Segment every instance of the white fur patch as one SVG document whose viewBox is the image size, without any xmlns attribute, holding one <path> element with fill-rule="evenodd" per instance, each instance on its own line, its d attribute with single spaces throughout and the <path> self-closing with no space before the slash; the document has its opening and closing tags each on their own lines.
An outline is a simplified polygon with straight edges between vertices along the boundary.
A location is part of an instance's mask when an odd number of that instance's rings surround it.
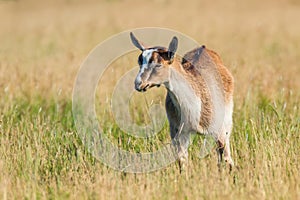
<svg viewBox="0 0 300 200">
<path fill-rule="evenodd" d="M 158 49 L 151 49 L 143 51 L 142 55 L 143 57 L 143 62 L 139 72 L 136 78 L 137 82 L 141 82 L 142 81 L 141 78 L 142 75 L 147 68 L 148 70 L 149 61 L 152 56 L 152 53 Z"/>
<path fill-rule="evenodd" d="M 155 49 L 151 49 L 143 51 L 142 55 L 143 57 L 143 65 L 146 65 L 147 66 L 151 57 L 153 52 L 157 50 Z"/>
<path fill-rule="evenodd" d="M 201 109 L 201 100 L 196 94 L 189 83 L 185 80 L 183 76 L 174 70 L 171 70 L 170 78 L 169 82 L 166 86 L 173 94 L 170 96 L 173 101 L 174 102 L 178 101 L 178 105 L 174 104 L 181 112 L 181 122 L 185 122 L 184 129 L 189 131 L 193 131 L 198 130 L 200 129 L 199 125 Z"/>
</svg>

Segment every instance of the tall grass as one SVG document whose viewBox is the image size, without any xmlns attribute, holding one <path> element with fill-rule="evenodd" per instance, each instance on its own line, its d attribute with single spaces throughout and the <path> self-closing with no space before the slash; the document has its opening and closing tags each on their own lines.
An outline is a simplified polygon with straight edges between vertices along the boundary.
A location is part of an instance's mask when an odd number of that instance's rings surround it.
<svg viewBox="0 0 300 200">
<path fill-rule="evenodd" d="M 0 199 L 163 199 L 300 199 L 299 173 L 300 169 L 299 143 L 300 115 L 299 109 L 300 89 L 299 74 L 300 40 L 299 3 L 295 1 L 247 1 L 242 3 L 238 1 L 223 2 L 191 1 L 185 4 L 181 1 L 144 1 L 54 1 L 40 3 L 36 1 L 8 1 L 0 2 L 0 128 Z M 190 148 L 189 164 L 187 176 L 180 175 L 177 164 L 173 164 L 162 170 L 146 174 L 128 174 L 115 171 L 106 166 L 89 154 L 78 137 L 72 116 L 72 88 L 80 64 L 91 49 L 110 35 L 126 29 L 143 26 L 161 26 L 175 29 L 187 34 L 219 53 L 235 77 L 235 95 L 234 126 L 232 136 L 232 155 L 236 166 L 230 174 L 225 166 L 219 173 L 215 151 L 202 160 L 198 158 L 198 149 L 204 139 L 196 135 Z M 135 62 L 136 54 L 131 54 L 127 61 L 122 58 L 110 67 L 118 70 L 115 74 L 108 70 L 106 76 L 99 82 L 106 91 L 97 91 L 97 114 L 111 140 L 120 147 L 134 152 L 149 151 L 170 140 L 167 123 L 157 136 L 146 141 L 123 134 L 109 113 L 103 117 L 106 98 L 110 96 L 115 82 Z M 131 107 L 132 115 L 138 123 L 147 122 L 146 107 L 142 106 L 141 96 L 135 96 Z M 158 93 L 163 96 L 163 89 L 154 89 L 148 95 Z"/>
</svg>

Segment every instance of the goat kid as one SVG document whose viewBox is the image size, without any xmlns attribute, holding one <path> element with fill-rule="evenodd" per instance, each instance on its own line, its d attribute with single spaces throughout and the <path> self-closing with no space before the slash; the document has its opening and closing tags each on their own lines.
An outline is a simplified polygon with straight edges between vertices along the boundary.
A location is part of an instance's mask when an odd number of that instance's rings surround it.
<svg viewBox="0 0 300 200">
<path fill-rule="evenodd" d="M 136 47 L 142 51 L 138 59 L 138 63 L 140 68 L 135 80 L 135 89 L 140 92 L 144 92 L 153 87 L 163 85 L 167 88 L 167 92 L 165 105 L 170 128 L 170 134 L 174 145 L 178 154 L 180 170 L 184 170 L 188 159 L 188 148 L 190 140 L 190 135 L 193 133 L 207 134 L 213 137 L 217 144 L 218 164 L 220 165 L 223 159 L 223 152 L 225 162 L 229 162 L 230 170 L 234 164 L 230 154 L 230 137 L 232 126 L 233 99 L 234 81 L 232 75 L 224 65 L 218 55 L 204 46 L 195 49 L 185 54 L 182 59 L 175 55 L 178 44 L 178 40 L 175 36 L 171 41 L 168 48 L 156 46 L 157 47 L 146 47 L 135 37 L 133 33 L 130 33 L 131 41 Z"/>
</svg>

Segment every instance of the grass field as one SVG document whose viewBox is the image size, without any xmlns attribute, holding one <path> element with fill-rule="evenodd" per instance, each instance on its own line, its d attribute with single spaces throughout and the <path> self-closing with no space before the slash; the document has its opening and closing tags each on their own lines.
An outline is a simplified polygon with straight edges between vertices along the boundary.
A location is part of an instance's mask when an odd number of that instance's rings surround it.
<svg viewBox="0 0 300 200">
<path fill-rule="evenodd" d="M 157 0 L 152 1 L 124 0 L 91 1 L 69 0 L 37 1 L 15 1 L 5 0 L 0 2 L 0 199 L 300 199 L 300 101 L 300 64 L 300 2 L 296 0 L 237 1 L 218 1 L 191 0 L 184 5 L 183 1 Z M 204 159 L 198 159 L 195 150 L 203 140 L 197 136 L 190 150 L 188 177 L 180 175 L 176 163 L 156 172 L 144 174 L 127 174 L 112 170 L 91 156 L 85 149 L 77 135 L 72 116 L 72 89 L 80 65 L 91 50 L 99 43 L 112 35 L 128 29 L 148 26 L 156 26 L 174 29 L 190 36 L 200 43 L 218 52 L 235 77 L 235 93 L 234 126 L 232 136 L 232 155 L 236 166 L 230 174 L 226 170 L 218 171 L 215 151 Z M 109 130 L 116 141 L 120 141 L 123 137 L 113 123 L 113 119 L 108 117 L 113 126 Z M 167 124 L 159 137 L 163 140 L 169 140 Z M 134 148 L 144 149 L 143 143 L 136 140 Z M 146 120 L 142 112 L 136 112 L 136 119 Z M 107 82 L 107 91 L 114 87 Z M 99 93 L 102 98 L 101 102 L 106 97 Z M 101 105 L 97 109 L 101 113 Z"/>
</svg>

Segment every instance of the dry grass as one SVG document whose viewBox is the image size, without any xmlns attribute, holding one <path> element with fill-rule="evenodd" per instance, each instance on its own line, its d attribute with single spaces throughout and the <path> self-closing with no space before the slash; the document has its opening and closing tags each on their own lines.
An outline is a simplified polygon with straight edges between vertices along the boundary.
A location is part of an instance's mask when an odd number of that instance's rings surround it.
<svg viewBox="0 0 300 200">
<path fill-rule="evenodd" d="M 0 197 L 4 199 L 78 199 L 211 199 L 300 199 L 299 173 L 300 169 L 299 142 L 300 116 L 299 109 L 300 87 L 299 75 L 300 41 L 300 4 L 297 0 L 281 1 L 224 1 L 202 1 L 193 0 L 185 4 L 181 1 L 158 0 L 152 1 L 78 1 L 74 0 L 52 1 L 0 1 L 0 115 Z M 186 34 L 219 53 L 234 75 L 236 82 L 235 98 L 234 127 L 232 139 L 234 160 L 238 167 L 230 174 L 225 171 L 219 173 L 216 164 L 216 156 L 213 152 L 208 158 L 199 160 L 192 150 L 200 139 L 192 146 L 188 179 L 178 174 L 178 167 L 174 164 L 163 170 L 148 174 L 125 174 L 109 169 L 86 152 L 77 136 L 72 118 L 71 103 L 72 88 L 79 66 L 91 49 L 112 34 L 132 28 L 146 26 L 157 26 L 175 29 Z M 107 88 L 113 87 L 107 83 Z M 167 127 L 163 132 L 167 134 Z"/>
</svg>

